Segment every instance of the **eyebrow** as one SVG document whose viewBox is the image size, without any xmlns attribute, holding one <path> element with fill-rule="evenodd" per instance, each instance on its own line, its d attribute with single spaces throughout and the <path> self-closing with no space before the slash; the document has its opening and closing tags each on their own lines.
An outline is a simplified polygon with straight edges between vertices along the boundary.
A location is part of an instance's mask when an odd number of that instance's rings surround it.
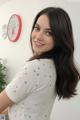
<svg viewBox="0 0 80 120">
<path fill-rule="evenodd" d="M 51 28 L 45 28 L 45 30 L 50 31 L 51 31 Z M 41 26 L 37 23 L 34 25 L 39 27 Z"/>
</svg>

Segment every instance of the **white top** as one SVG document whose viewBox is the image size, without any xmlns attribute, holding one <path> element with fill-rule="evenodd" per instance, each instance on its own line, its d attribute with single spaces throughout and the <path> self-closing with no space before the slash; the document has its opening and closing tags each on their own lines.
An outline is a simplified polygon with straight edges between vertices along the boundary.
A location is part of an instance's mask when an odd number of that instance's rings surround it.
<svg viewBox="0 0 80 120">
<path fill-rule="evenodd" d="M 49 59 L 41 59 L 39 60 L 35 59 L 37 60 L 30 61 L 26 63 L 26 64 L 13 80 L 12 80 L 6 88 L 6 92 L 7 96 L 16 104 L 13 104 L 10 108 L 9 106 L 8 114 L 9 116 L 9 120 L 49 120 L 50 118 L 51 113 L 54 101 L 55 101 L 56 95 L 55 87 L 56 75 L 56 71 L 55 66 L 53 61 Z"/>
</svg>

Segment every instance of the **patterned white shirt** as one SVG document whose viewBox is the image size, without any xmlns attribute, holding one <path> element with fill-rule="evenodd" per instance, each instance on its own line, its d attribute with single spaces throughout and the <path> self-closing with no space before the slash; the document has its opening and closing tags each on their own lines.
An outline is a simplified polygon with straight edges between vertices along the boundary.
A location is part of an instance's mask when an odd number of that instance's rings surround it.
<svg viewBox="0 0 80 120">
<path fill-rule="evenodd" d="M 55 86 L 56 78 L 56 72 L 55 65 L 53 61 L 54 60 L 48 59 L 41 59 L 37 60 L 38 59 L 31 61 L 27 62 L 20 72 L 16 75 L 16 76 L 9 84 L 5 89 L 7 95 L 15 104 L 9 107 L 8 113 L 9 117 L 9 120 L 49 120 L 50 118 L 51 113 L 56 96 Z"/>
</svg>

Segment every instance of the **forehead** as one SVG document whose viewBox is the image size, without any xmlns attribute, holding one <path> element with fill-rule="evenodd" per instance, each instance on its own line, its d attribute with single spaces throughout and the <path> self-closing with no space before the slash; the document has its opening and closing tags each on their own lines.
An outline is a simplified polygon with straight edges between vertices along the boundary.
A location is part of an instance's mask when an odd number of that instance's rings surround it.
<svg viewBox="0 0 80 120">
<path fill-rule="evenodd" d="M 38 19 L 36 23 L 37 24 L 38 24 L 46 28 L 50 28 L 49 19 L 47 15 L 41 15 Z"/>
</svg>

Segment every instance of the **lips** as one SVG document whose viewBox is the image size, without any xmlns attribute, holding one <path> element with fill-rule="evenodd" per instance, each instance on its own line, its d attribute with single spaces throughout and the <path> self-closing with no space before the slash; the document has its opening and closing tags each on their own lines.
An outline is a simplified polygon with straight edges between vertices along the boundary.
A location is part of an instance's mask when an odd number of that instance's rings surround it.
<svg viewBox="0 0 80 120">
<path fill-rule="evenodd" d="M 35 45 L 39 47 L 43 46 L 45 44 L 38 42 L 40 41 L 35 41 Z"/>
</svg>

